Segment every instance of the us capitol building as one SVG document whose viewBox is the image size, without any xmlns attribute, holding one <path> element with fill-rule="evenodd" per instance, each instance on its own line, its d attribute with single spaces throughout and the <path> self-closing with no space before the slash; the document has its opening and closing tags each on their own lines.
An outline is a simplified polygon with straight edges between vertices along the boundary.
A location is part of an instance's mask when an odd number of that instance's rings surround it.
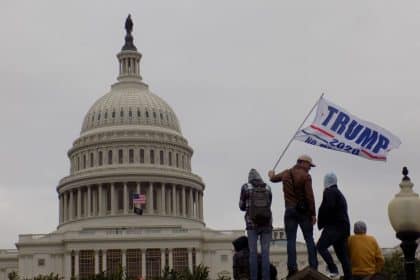
<svg viewBox="0 0 420 280">
<path fill-rule="evenodd" d="M 0 280 L 6 280 L 9 272 L 16 271 L 21 278 L 29 279 L 39 275 L 58 274 L 68 280 L 74 277 L 83 278 L 104 271 L 113 273 L 123 267 L 130 277 L 150 279 L 160 275 L 163 268 L 167 266 L 178 271 L 188 268 L 192 270 L 201 263 L 209 267 L 211 279 L 216 279 L 219 275 L 232 276 L 233 239 L 244 234 L 245 230 L 219 231 L 206 228 L 203 216 L 203 200 L 205 185 L 201 178 L 192 172 L 191 165 L 192 149 L 183 135 L 176 114 L 166 102 L 150 91 L 140 74 L 140 60 L 142 56 L 133 43 L 131 19 L 127 17 L 125 43 L 117 57 L 119 62 L 117 82 L 111 86 L 111 90 L 92 105 L 84 118 L 80 135 L 74 142 L 67 154 L 70 161 L 70 175 L 61 179 L 56 189 L 58 197 L 59 222 L 56 230 L 47 234 L 20 234 L 14 250 L 0 250 Z M 278 267 L 279 277 L 286 273 L 286 243 L 283 229 L 275 229 L 271 249 L 271 262 Z M 134 193 L 146 195 L 143 216 L 134 214 L 132 197 Z M 298 242 L 298 255 L 300 268 L 306 264 L 306 246 Z"/>
</svg>

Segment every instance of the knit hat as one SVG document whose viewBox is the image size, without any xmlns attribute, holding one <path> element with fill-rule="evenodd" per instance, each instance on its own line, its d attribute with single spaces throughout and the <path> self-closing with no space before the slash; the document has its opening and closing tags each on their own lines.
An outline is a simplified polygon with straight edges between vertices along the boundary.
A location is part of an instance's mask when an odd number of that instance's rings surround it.
<svg viewBox="0 0 420 280">
<path fill-rule="evenodd" d="M 336 175 L 332 172 L 328 173 L 324 176 L 324 187 L 326 188 L 330 187 L 334 185 L 337 185 L 337 179 Z"/>
<path fill-rule="evenodd" d="M 357 221 L 354 225 L 354 233 L 357 234 L 365 234 L 367 230 L 367 226 L 366 226 L 365 222 L 361 221 Z"/>
</svg>

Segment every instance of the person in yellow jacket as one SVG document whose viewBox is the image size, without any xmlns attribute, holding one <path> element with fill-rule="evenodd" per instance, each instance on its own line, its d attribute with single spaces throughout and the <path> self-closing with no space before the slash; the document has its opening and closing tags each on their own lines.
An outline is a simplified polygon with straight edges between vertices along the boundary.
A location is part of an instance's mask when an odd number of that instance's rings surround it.
<svg viewBox="0 0 420 280">
<path fill-rule="evenodd" d="M 348 242 L 349 256 L 351 261 L 352 267 L 352 274 L 354 280 L 359 280 L 376 273 L 381 271 L 384 265 L 384 258 L 376 240 L 374 237 L 366 234 L 367 230 L 366 224 L 362 221 L 359 221 L 354 224 L 354 235 L 352 235 L 348 238 Z"/>
</svg>

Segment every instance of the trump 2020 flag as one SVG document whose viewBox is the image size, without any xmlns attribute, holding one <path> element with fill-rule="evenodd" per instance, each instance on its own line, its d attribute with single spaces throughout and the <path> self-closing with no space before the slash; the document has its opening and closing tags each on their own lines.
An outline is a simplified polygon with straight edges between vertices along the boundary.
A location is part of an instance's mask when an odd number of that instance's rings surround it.
<svg viewBox="0 0 420 280">
<path fill-rule="evenodd" d="M 380 126 L 374 124 L 356 117 L 340 107 L 321 97 L 318 104 L 316 116 L 313 122 L 309 127 L 302 129 L 295 135 L 294 139 L 310 144 L 325 148 L 348 153 L 358 156 L 373 160 L 385 161 L 389 151 L 400 146 L 401 142 L 399 138 Z"/>
</svg>

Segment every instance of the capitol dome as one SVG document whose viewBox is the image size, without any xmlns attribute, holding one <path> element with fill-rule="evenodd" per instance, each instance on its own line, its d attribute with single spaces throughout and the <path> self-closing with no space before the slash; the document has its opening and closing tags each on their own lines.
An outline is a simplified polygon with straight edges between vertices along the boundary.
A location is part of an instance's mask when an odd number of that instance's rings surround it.
<svg viewBox="0 0 420 280">
<path fill-rule="evenodd" d="M 140 74 L 140 63 L 141 55 L 133 43 L 132 24 L 130 16 L 126 22 L 125 44 L 117 55 L 119 63 L 119 73 L 116 83 L 111 86 L 111 90 L 94 103 L 85 116 L 80 135 L 74 142 L 68 153 L 70 164 L 70 174 L 60 180 L 57 190 L 59 197 L 59 222 L 58 231 L 80 230 L 113 226 L 130 228 L 154 226 L 198 228 L 204 228 L 203 209 L 203 200 L 204 184 L 199 176 L 191 172 L 191 159 L 193 151 L 182 134 L 178 120 L 172 108 L 161 98 L 150 91 L 148 85 L 144 83 Z M 134 204 L 133 199 L 137 194 L 146 199 L 142 205 L 143 215 L 140 219 L 134 212 Z"/>
<path fill-rule="evenodd" d="M 143 83 L 139 83 L 127 85 L 123 83 L 118 83 L 113 86 L 111 91 L 96 101 L 85 116 L 81 133 L 83 134 L 99 128 L 101 128 L 124 125 L 145 126 L 156 126 L 172 130 L 181 133 L 178 120 L 175 114 L 169 105 L 163 100 L 149 90 L 147 85 Z"/>
</svg>

